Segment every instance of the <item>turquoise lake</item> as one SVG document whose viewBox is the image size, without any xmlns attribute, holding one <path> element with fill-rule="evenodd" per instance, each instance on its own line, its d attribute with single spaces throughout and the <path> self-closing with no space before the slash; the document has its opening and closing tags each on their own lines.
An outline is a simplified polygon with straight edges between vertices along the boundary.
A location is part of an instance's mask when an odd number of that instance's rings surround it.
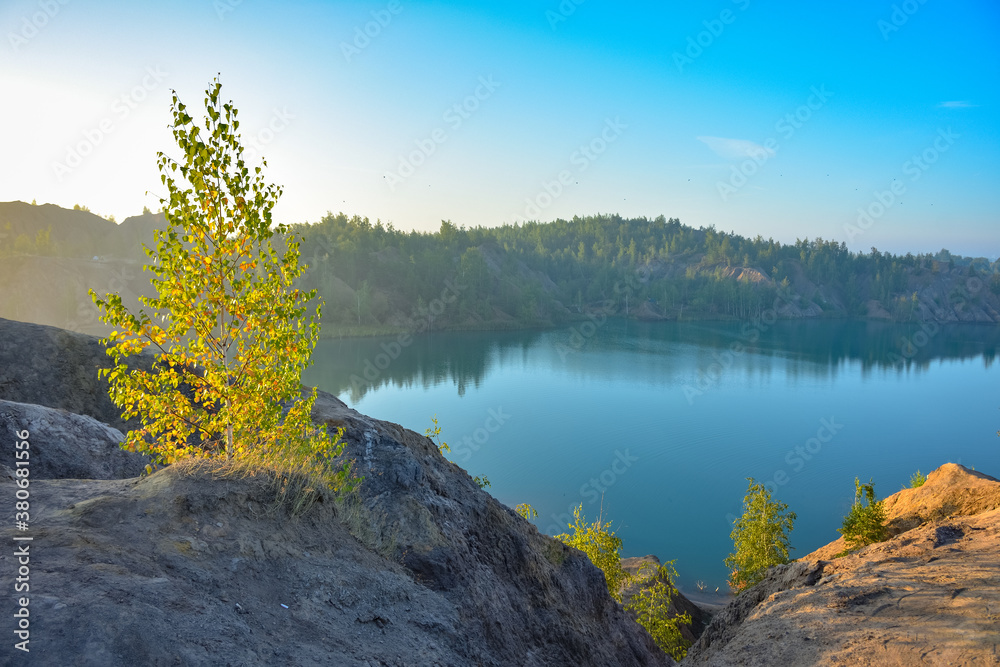
<svg viewBox="0 0 1000 667">
<path fill-rule="evenodd" d="M 926 473 L 949 460 L 1000 477 L 1000 365 L 995 363 L 1000 344 L 1000 327 L 993 325 L 907 325 L 843 321 L 755 323 L 653 323 L 596 319 L 557 329 L 538 331 L 437 333 L 399 337 L 323 340 L 302 380 L 335 394 L 361 412 L 424 433 L 435 414 L 454 461 L 473 475 L 487 475 L 492 496 L 512 507 L 524 501 L 537 508 L 536 526 L 550 535 L 566 531 L 574 506 L 581 504 L 588 521 L 601 514 L 618 528 L 626 556 L 651 554 L 675 562 L 682 591 L 705 598 L 727 592 L 724 559 L 732 549 L 730 522 L 740 513 L 748 476 L 767 483 L 798 517 L 791 538 L 793 559 L 834 540 L 853 499 L 855 477 L 874 480 L 879 498 L 897 492 L 917 469 Z"/>
</svg>

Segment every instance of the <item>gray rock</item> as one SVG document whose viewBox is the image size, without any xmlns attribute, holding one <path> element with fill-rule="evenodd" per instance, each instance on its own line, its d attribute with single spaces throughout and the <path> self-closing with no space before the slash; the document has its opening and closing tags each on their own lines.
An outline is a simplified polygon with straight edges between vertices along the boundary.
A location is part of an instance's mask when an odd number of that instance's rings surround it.
<svg viewBox="0 0 1000 667">
<path fill-rule="evenodd" d="M 36 405 L 0 400 L 0 464 L 10 468 L 16 468 L 14 443 L 18 432 L 29 431 L 30 479 L 122 479 L 139 476 L 149 461 L 147 456 L 122 450 L 119 445 L 124 435 L 118 430 L 89 417 Z"/>
<path fill-rule="evenodd" d="M 581 553 L 549 537 L 477 486 L 465 470 L 444 458 L 431 440 L 394 424 L 373 419 L 355 411 L 329 393 L 318 392 L 312 419 L 332 431 L 344 427 L 348 458 L 354 458 L 356 471 L 365 478 L 358 492 L 369 515 L 380 518 L 379 534 L 389 539 L 387 556 L 403 565 L 421 585 L 440 594 L 456 606 L 471 637 L 492 657 L 486 665 L 670 665 L 674 661 L 657 649 L 651 638 L 608 594 L 602 573 Z"/>
<path fill-rule="evenodd" d="M 123 432 L 135 425 L 121 420 L 121 410 L 109 399 L 107 379 L 98 378 L 98 370 L 113 365 L 99 338 L 47 326 L 13 321 L 0 318 L 0 399 L 61 409 L 80 415 L 88 415 Z M 152 356 L 144 355 L 135 358 L 134 367 L 151 368 Z"/>
<path fill-rule="evenodd" d="M 728 643 L 740 630 L 742 625 L 754 612 L 762 602 L 777 593 L 799 587 L 814 585 L 822 577 L 824 562 L 794 562 L 786 565 L 781 565 L 770 568 L 762 581 L 738 595 L 734 600 L 716 615 L 697 641 L 689 650 L 684 664 L 700 664 Z"/>
</svg>

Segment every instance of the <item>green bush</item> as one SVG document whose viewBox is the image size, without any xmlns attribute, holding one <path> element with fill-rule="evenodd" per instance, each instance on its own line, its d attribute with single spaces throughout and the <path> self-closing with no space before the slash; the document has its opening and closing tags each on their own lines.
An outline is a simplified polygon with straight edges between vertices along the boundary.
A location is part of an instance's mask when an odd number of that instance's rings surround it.
<svg viewBox="0 0 1000 667">
<path fill-rule="evenodd" d="M 358 483 L 344 457 L 345 443 L 312 422 L 311 413 L 317 394 L 302 395 L 301 377 L 319 337 L 320 307 L 309 304 L 317 294 L 294 286 L 307 268 L 300 263 L 299 240 L 282 224 L 273 225 L 272 210 L 281 195 L 281 187 L 267 183 L 259 166 L 252 175 L 245 166 L 235 106 L 222 100 L 217 78 L 206 91 L 204 123 L 190 116 L 175 93 L 172 97 L 172 126 L 180 163 L 159 151 L 157 161 L 165 196 L 161 198 L 165 226 L 154 231 L 155 249 L 144 245 L 156 297 L 139 296 L 141 307 L 136 313 L 125 306 L 120 293 L 88 292 L 112 331 L 102 342 L 114 364 L 97 372 L 109 382 L 109 396 L 122 411 L 123 419 L 138 422 L 121 443 L 123 449 L 149 454 L 152 467 L 196 459 L 228 474 L 269 474 L 277 487 L 277 505 L 288 504 L 296 515 L 328 492 L 347 493 Z M 155 363 L 151 370 L 131 369 L 128 358 L 143 352 L 155 352 Z M 41 234 L 35 241 L 45 246 L 48 237 Z"/>
<path fill-rule="evenodd" d="M 662 650 L 678 660 L 685 656 L 689 644 L 680 633 L 680 624 L 691 624 L 690 614 L 671 616 L 670 603 L 676 590 L 672 578 L 677 575 L 672 561 L 658 567 L 652 577 L 648 575 L 638 578 L 626 572 L 621 565 L 622 540 L 610 528 L 610 522 L 604 522 L 600 517 L 592 524 L 587 524 L 582 512 L 582 504 L 573 510 L 575 523 L 568 526 L 574 530 L 572 535 L 566 534 L 556 535 L 557 539 L 584 552 L 595 566 L 604 573 L 609 593 L 617 602 L 622 603 L 624 588 L 636 582 L 640 587 L 624 607 L 635 614 L 637 622 L 647 630 Z M 525 516 L 530 506 L 518 505 L 518 513 L 525 507 Z M 644 573 L 647 564 L 639 573 Z"/>
<path fill-rule="evenodd" d="M 447 452 L 451 453 L 450 447 L 440 436 L 442 430 L 438 423 L 436 415 L 431 418 L 432 426 L 425 430 L 425 436 L 433 441 L 437 446 L 442 455 Z"/>
<path fill-rule="evenodd" d="M 622 588 L 630 582 L 630 575 L 623 570 L 620 562 L 622 541 L 610 527 L 610 522 L 602 522 L 600 517 L 592 524 L 587 524 L 585 517 L 582 513 L 582 503 L 574 509 L 575 523 L 567 526 L 573 529 L 573 535 L 563 534 L 554 536 L 560 541 L 585 553 L 594 565 L 603 571 L 609 593 L 617 602 L 621 602 Z"/>
<path fill-rule="evenodd" d="M 847 547 L 846 553 L 874 543 L 885 541 L 889 536 L 885 525 L 886 519 L 886 514 L 883 501 L 877 499 L 875 494 L 873 480 L 863 486 L 856 477 L 855 484 L 856 488 L 855 499 L 850 512 L 844 519 L 842 528 L 837 530 L 844 536 Z"/>
<path fill-rule="evenodd" d="M 915 474 L 911 476 L 910 481 L 910 488 L 918 488 L 923 485 L 926 481 L 927 477 L 921 473 L 918 468 Z"/>
<path fill-rule="evenodd" d="M 537 517 L 538 513 L 530 504 L 522 503 L 515 506 L 515 511 L 523 518 L 529 521 L 533 518 Z"/>
<path fill-rule="evenodd" d="M 786 503 L 771 501 L 771 494 L 764 485 L 756 483 L 753 478 L 748 478 L 749 485 L 743 503 L 744 513 L 734 524 L 731 536 L 734 542 L 734 552 L 726 558 L 725 563 L 731 573 L 729 585 L 737 594 L 762 580 L 770 567 L 788 562 L 790 548 L 787 533 L 791 531 L 796 517 L 795 512 L 789 512 Z"/>
<path fill-rule="evenodd" d="M 684 658 L 690 645 L 681 633 L 681 625 L 690 625 L 692 621 L 690 614 L 671 615 L 670 605 L 676 590 L 674 579 L 677 573 L 672 561 L 657 567 L 640 589 L 625 605 L 625 609 L 635 614 L 637 622 L 645 628 L 653 638 L 659 648 L 678 661 Z M 651 565 L 645 563 L 640 570 L 640 576 L 644 575 L 647 569 L 653 569 Z"/>
</svg>

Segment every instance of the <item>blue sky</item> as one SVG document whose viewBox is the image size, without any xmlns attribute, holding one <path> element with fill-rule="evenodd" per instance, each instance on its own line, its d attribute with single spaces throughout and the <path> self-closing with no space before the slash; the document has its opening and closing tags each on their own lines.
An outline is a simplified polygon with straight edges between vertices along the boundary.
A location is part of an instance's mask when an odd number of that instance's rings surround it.
<svg viewBox="0 0 1000 667">
<path fill-rule="evenodd" d="M 939 251 L 995 257 L 1000 253 L 1000 5 L 994 2 L 793 2 L 615 3 L 599 0 L 531 2 L 264 2 L 229 0 L 118 3 L 107 0 L 10 0 L 0 5 L 0 122 L 0 199 L 88 205 L 95 212 L 121 219 L 157 204 L 156 151 L 173 148 L 168 128 L 170 89 L 195 108 L 216 73 L 241 113 L 245 144 L 267 157 L 270 177 L 286 188 L 276 216 L 284 222 L 316 221 L 327 211 L 366 215 L 405 229 L 435 230 L 443 219 L 470 226 L 601 213 L 677 217 L 685 223 L 790 241 L 804 237 L 843 240 L 854 250 Z"/>
</svg>

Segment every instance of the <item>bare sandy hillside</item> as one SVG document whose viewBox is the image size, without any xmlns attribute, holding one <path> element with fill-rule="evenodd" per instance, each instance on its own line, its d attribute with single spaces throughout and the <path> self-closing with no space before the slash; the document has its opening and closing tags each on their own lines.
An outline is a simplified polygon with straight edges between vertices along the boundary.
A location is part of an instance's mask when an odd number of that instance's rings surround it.
<svg viewBox="0 0 1000 667">
<path fill-rule="evenodd" d="M 954 464 L 947 464 L 930 474 L 923 487 L 901 491 L 887 501 L 895 537 L 834 560 L 826 559 L 844 548 L 836 542 L 790 565 L 772 569 L 768 579 L 743 594 L 718 615 L 684 660 L 684 665 L 880 665 L 904 667 L 914 665 L 1000 665 L 1000 508 L 1000 481 Z"/>
<path fill-rule="evenodd" d="M 894 536 L 917 527 L 930 521 L 952 517 L 973 515 L 1000 507 L 1000 482 L 992 477 L 957 464 L 948 463 L 928 474 L 925 484 L 917 488 L 904 489 L 884 499 L 889 533 Z M 801 560 L 818 560 L 829 559 L 845 550 L 846 544 L 841 536 L 835 541 L 805 556 Z"/>
</svg>

